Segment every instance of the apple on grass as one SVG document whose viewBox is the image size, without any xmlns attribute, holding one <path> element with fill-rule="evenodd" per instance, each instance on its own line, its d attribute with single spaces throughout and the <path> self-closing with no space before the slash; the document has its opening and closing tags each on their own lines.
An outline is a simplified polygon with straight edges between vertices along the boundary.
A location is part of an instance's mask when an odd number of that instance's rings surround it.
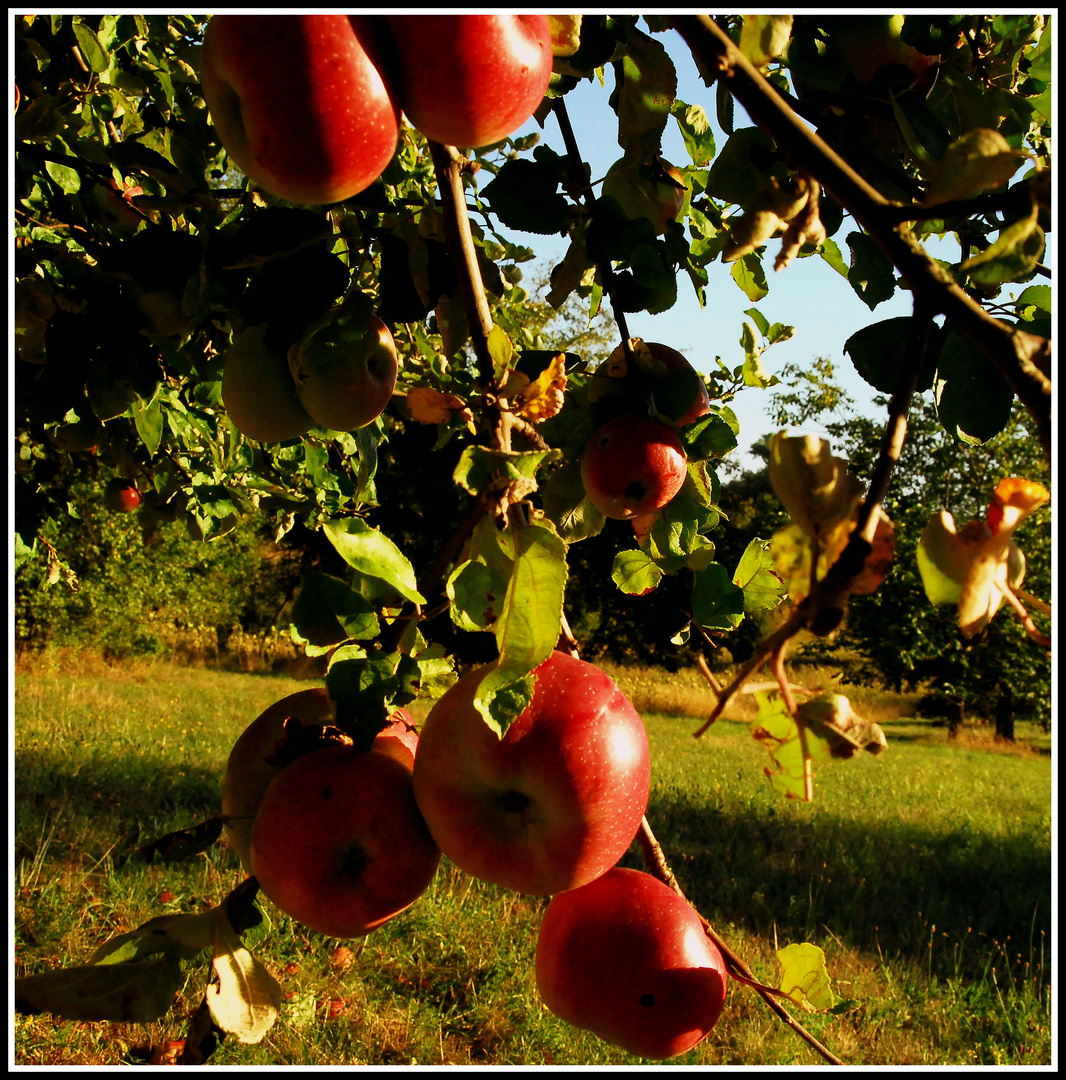
<svg viewBox="0 0 1066 1080">
<path fill-rule="evenodd" d="M 265 792 L 272 781 L 287 764 L 300 754 L 320 747 L 333 718 L 333 707 L 324 688 L 316 687 L 294 693 L 272 704 L 247 726 L 234 744 L 228 757 L 222 783 L 221 812 L 226 818 L 223 831 L 247 873 L 251 874 L 250 841 L 253 822 Z M 371 749 L 394 758 L 411 770 L 418 738 L 410 713 L 397 707 L 390 715 L 388 724 L 375 739 Z M 287 728 L 287 721 L 298 725 L 297 735 Z"/>
<path fill-rule="evenodd" d="M 547 92 L 553 61 L 550 32 L 547 15 L 468 14 L 460 15 L 382 15 L 394 42 L 390 64 L 400 105 L 411 124 L 427 138 L 445 144 L 469 148 L 489 145 L 507 137 L 530 118 Z"/>
<path fill-rule="evenodd" d="M 585 886 L 553 896 L 545 912 L 538 934 L 535 968 L 537 988 L 547 1009 L 572 1026 L 591 1031 L 606 1042 L 645 1058 L 664 1059 L 683 1054 L 699 1043 L 717 1023 L 726 998 L 727 972 L 721 953 L 707 936 L 697 913 L 679 894 L 649 874 L 616 866 Z"/>
<path fill-rule="evenodd" d="M 409 907 L 429 886 L 440 862 L 440 854 L 414 799 L 411 770 L 385 753 L 361 752 L 340 743 L 308 753 L 284 767 L 266 788 L 252 827 L 250 853 L 253 872 L 263 893 L 288 915 L 311 930 L 341 938 L 363 936 Z"/>
<path fill-rule="evenodd" d="M 265 15 L 213 15 L 205 33 L 201 56 L 202 91 L 220 140 L 230 156 L 248 177 L 274 195 L 296 203 L 326 204 L 344 200 L 364 190 L 380 176 L 395 152 L 399 134 L 399 112 L 384 76 L 370 17 L 336 14 Z"/>
<path fill-rule="evenodd" d="M 588 498 L 605 517 L 617 519 L 631 519 L 647 515 L 667 504 L 682 487 L 687 476 L 687 462 L 680 439 L 671 427 L 649 416 L 623 415 L 614 418 L 595 431 L 588 441 L 581 459 L 581 477 Z"/>
<path fill-rule="evenodd" d="M 541 896 L 581 886 L 613 866 L 633 841 L 647 807 L 650 773 L 647 734 L 639 715 L 615 683 L 595 666 L 557 651 L 535 669 L 533 699 L 500 739 L 475 708 L 474 697 L 491 664 L 466 674 L 438 700 L 422 725 L 414 768 L 414 793 L 430 831 L 442 851 L 460 868 L 477 877 L 520 892 Z"/>
<path fill-rule="evenodd" d="M 317 327 L 289 349 L 288 363 L 296 385 L 299 404 L 315 423 L 332 430 L 352 431 L 372 423 L 386 407 L 395 387 L 398 371 L 398 358 L 394 340 L 387 326 L 376 316 L 367 314 L 357 303 L 351 309 L 344 305 L 337 306 Z"/>
</svg>

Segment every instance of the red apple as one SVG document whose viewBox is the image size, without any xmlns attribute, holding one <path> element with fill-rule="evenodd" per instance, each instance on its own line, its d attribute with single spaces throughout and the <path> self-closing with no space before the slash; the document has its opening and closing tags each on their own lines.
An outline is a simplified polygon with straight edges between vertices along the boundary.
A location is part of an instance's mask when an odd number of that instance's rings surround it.
<svg viewBox="0 0 1066 1080">
<path fill-rule="evenodd" d="M 372 749 L 392 757 L 408 768 L 413 769 L 419 738 L 412 715 L 403 708 L 396 708 L 389 714 L 387 726 L 375 738 Z"/>
<path fill-rule="evenodd" d="M 724 959 L 707 936 L 695 910 L 669 887 L 645 872 L 615 867 L 583 887 L 556 895 L 547 906 L 539 931 L 535 965 L 536 986 L 547 1008 L 570 1025 L 589 1030 L 604 1040 L 643 1058 L 666 1059 L 687 1052 L 702 1040 L 716 1024 L 726 999 L 727 977 Z"/>
<path fill-rule="evenodd" d="M 110 510 L 123 513 L 130 513 L 137 509 L 141 502 L 141 495 L 135 484 L 130 481 L 117 478 L 112 478 L 106 486 L 104 496 L 105 503 Z"/>
<path fill-rule="evenodd" d="M 589 401 L 593 402 L 608 396 L 630 395 L 636 406 L 645 404 L 649 395 L 654 397 L 656 386 L 671 372 L 685 369 L 694 370 L 687 358 L 676 350 L 659 342 L 647 342 L 635 337 L 631 342 L 631 357 L 628 363 L 621 343 L 597 369 L 589 383 Z M 693 380 L 694 396 L 684 412 L 675 422 L 679 428 L 710 412 L 710 397 L 703 379 Z"/>
<path fill-rule="evenodd" d="M 289 367 L 296 381 L 299 404 L 317 424 L 336 431 L 351 431 L 372 423 L 386 407 L 394 391 L 398 370 L 398 360 L 394 340 L 387 326 L 375 316 L 348 315 L 340 305 L 331 318 L 289 350 Z"/>
<path fill-rule="evenodd" d="M 647 806 L 650 778 L 647 735 L 638 713 L 612 680 L 593 665 L 556 651 L 534 671 L 535 687 L 532 701 L 500 739 L 476 710 L 473 699 L 482 678 L 493 665 L 473 670 L 453 685 L 434 705 L 422 727 L 414 768 L 415 797 L 438 846 L 457 866 L 479 878 L 522 892 L 543 895 L 578 887 L 614 865 L 632 842 Z"/>
<path fill-rule="evenodd" d="M 334 745 L 301 756 L 279 772 L 266 789 L 251 832 L 251 863 L 261 889 L 280 909 L 310 929 L 335 937 L 361 937 L 407 908 L 430 886 L 441 857 L 414 800 L 411 771 L 386 754 L 356 751 L 350 746 Z"/>
<path fill-rule="evenodd" d="M 228 818 L 223 827 L 224 834 L 247 872 L 251 875 L 250 840 L 253 820 L 268 786 L 290 758 L 280 753 L 285 737 L 285 723 L 290 717 L 304 728 L 315 728 L 329 723 L 332 718 L 332 707 L 325 688 L 311 688 L 287 696 L 271 705 L 246 727 L 234 744 L 228 757 L 221 790 L 221 810 Z"/>
<path fill-rule="evenodd" d="M 342 201 L 365 189 L 379 177 L 395 153 L 399 130 L 399 111 L 386 84 L 369 17 L 338 14 L 256 15 L 213 15 L 205 33 L 201 59 L 202 91 L 220 138 L 231 158 L 253 181 L 275 195 L 297 203 L 320 204 Z"/>
<path fill-rule="evenodd" d="M 528 121 L 547 91 L 553 60 L 547 15 L 467 14 L 459 15 L 382 15 L 394 39 L 394 79 L 400 104 L 409 121 L 430 140 L 461 147 L 480 147 L 499 141 Z"/>
<path fill-rule="evenodd" d="M 609 421 L 592 434 L 581 458 L 581 475 L 586 493 L 593 504 L 606 518 L 629 519 L 649 514 L 667 504 L 681 488 L 687 476 L 687 463 L 681 441 L 671 427 L 649 416 L 621 415 Z"/>
</svg>

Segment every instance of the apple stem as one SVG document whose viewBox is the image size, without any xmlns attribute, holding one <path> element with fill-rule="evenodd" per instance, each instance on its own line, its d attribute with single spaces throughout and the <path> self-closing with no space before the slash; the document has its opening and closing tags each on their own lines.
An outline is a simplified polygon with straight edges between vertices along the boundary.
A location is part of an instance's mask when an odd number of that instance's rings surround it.
<svg viewBox="0 0 1066 1080">
<path fill-rule="evenodd" d="M 560 128 L 568 161 L 568 185 L 570 197 L 577 201 L 579 192 L 581 199 L 591 208 L 596 204 L 596 197 L 592 191 L 583 166 L 581 155 L 563 97 L 557 97 L 552 102 L 552 108 Z M 629 333 L 625 314 L 615 300 L 615 275 L 609 261 L 597 265 L 605 290 L 610 298 L 612 311 L 622 339 L 624 353 L 628 363 L 632 356 Z"/>
<path fill-rule="evenodd" d="M 477 260 L 477 256 L 468 214 L 461 174 L 466 163 L 455 148 L 429 140 L 429 146 L 437 178 L 443 210 L 446 235 L 459 278 L 459 285 L 467 315 L 474 350 L 482 382 L 486 385 L 492 381 L 493 363 L 488 346 L 488 337 L 494 323 Z"/>
</svg>

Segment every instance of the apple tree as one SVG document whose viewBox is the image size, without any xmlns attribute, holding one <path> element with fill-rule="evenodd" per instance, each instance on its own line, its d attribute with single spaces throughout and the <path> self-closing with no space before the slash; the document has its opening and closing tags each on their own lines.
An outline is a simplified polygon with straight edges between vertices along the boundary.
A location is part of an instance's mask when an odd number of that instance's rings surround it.
<svg viewBox="0 0 1066 1080">
<path fill-rule="evenodd" d="M 852 594 L 874 593 L 900 550 L 885 505 L 915 392 L 934 387 L 937 420 L 952 438 L 982 445 L 1006 425 L 1015 399 L 1028 411 L 1044 456 L 1051 454 L 1050 291 L 1043 259 L 1050 222 L 1051 19 L 1029 16 L 551 16 L 538 64 L 499 47 L 489 32 L 420 35 L 425 17 L 290 16 L 211 24 L 202 15 L 21 15 L 15 18 L 15 565 L 39 567 L 44 583 L 77 582 L 47 538 L 58 522 L 76 529 L 78 508 L 53 478 L 69 455 L 97 454 L 138 514 L 180 518 L 203 541 L 228 533 L 252 509 L 268 518 L 278 541 L 299 525 L 336 553 L 344 571 L 305 576 L 291 631 L 329 695 L 331 739 L 365 751 L 404 704 L 441 694 L 458 676 L 440 624 L 494 642 L 495 663 L 472 697 L 481 721 L 501 740 L 534 698 L 540 668 L 557 652 L 575 655 L 570 554 L 618 519 L 633 535 L 607 564 L 584 567 L 633 597 L 680 582 L 677 641 L 724 640 L 753 613 L 788 604 L 788 615 L 725 688 L 705 730 L 752 672 L 769 662 L 782 691 L 764 700 L 757 734 L 773 756 L 775 786 L 791 797 L 811 798 L 813 759 L 881 748 L 884 736 L 837 696 L 796 705 L 783 664 L 796 632 L 835 633 Z M 630 336 L 628 313 L 668 314 L 681 289 L 740 288 L 754 305 L 768 292 L 769 270 L 802 275 L 807 258 L 823 258 L 873 311 L 900 288 L 913 294 L 910 317 L 871 323 L 849 351 L 859 374 L 888 397 L 882 448 L 864 476 L 849 472 L 824 440 L 778 434 L 770 446 L 771 481 L 792 523 L 729 565 L 716 560 L 721 465 L 742 437 L 729 403 L 740 388 L 771 384 L 761 354 L 792 332 L 751 308 L 741 336 L 743 360 L 701 375 L 669 347 Z M 210 913 L 154 922 L 104 945 L 85 968 L 19 980 L 18 1007 L 79 1017 L 142 1020 L 165 1012 L 185 959 L 211 948 L 215 976 L 189 1034 L 184 1061 L 203 1062 L 221 1032 L 257 1041 L 277 1016 L 276 985 L 240 941 L 259 887 L 254 876 Z M 977 639 L 1000 605 L 1021 610 L 1013 527 L 1049 494 L 1025 477 L 987 492 L 991 513 L 967 532 L 940 518 L 922 546 L 929 597 L 967 610 L 960 632 Z M 563 346 L 529 322 L 524 269 L 538 254 L 513 235 L 566 236 L 567 252 L 552 269 L 545 301 L 556 310 L 577 296 L 590 318 L 608 310 L 618 329 L 608 350 Z M 448 508 L 423 524 L 436 549 L 428 559 L 388 531 L 381 455 L 420 437 L 415 471 Z M 782 986 L 766 988 L 702 919 L 728 970 L 831 1061 L 838 1060 L 798 1024 L 782 1003 L 837 1004 L 813 952 L 783 955 Z M 604 178 L 590 176 L 567 112 L 567 93 L 584 80 L 601 85 L 603 122 L 616 127 L 620 156 Z M 194 853 L 219 839 L 223 816 L 157 842 L 159 856 Z M 705 99 L 680 101 L 668 37 L 704 77 Z M 678 888 L 645 816 L 637 832 L 651 874 Z M 689 157 L 682 165 L 661 158 L 662 133 L 677 124 Z M 447 77 L 427 75 L 427 55 L 448 39 Z M 926 240 L 956 240 L 955 262 L 928 253 Z M 513 133 L 531 115 L 551 139 Z M 114 994 L 116 963 L 136 992 Z M 450 33 L 471 16 L 436 16 Z"/>
</svg>

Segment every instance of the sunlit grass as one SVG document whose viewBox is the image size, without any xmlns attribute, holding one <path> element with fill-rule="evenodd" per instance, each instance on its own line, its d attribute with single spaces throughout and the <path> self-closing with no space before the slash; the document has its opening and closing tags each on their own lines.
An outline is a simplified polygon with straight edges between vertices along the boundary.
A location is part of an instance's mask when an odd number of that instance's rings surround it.
<svg viewBox="0 0 1066 1080">
<path fill-rule="evenodd" d="M 886 726 L 887 753 L 816 765 L 814 803 L 790 802 L 775 794 L 761 773 L 767 755 L 748 735 L 749 701 L 693 740 L 710 689 L 696 671 L 667 676 L 645 669 L 609 669 L 644 714 L 654 760 L 649 819 L 688 895 L 762 980 L 773 983 L 777 975 L 776 948 L 805 939 L 823 947 L 838 994 L 858 1004 L 844 1016 L 800 1015 L 803 1023 L 848 1064 L 1045 1064 L 1050 1061 L 1050 761 L 1041 732 L 1018 726 L 1023 745 L 1006 754 L 980 729 L 967 728 L 955 739 L 890 695 L 848 687 L 855 709 Z M 287 678 L 231 674 L 157 665 L 19 675 L 16 685 L 15 883 L 16 973 L 85 962 L 100 942 L 163 912 L 195 911 L 216 903 L 242 879 L 236 858 L 221 845 L 183 864 L 147 864 L 132 855 L 139 844 L 217 813 L 219 776 L 232 741 L 263 707 L 303 686 Z M 539 1005 L 531 969 L 543 901 L 477 882 L 445 862 L 430 889 L 410 910 L 351 947 L 351 964 L 336 964 L 336 942 L 305 931 L 264 901 L 265 925 L 248 934 L 248 943 L 283 985 L 281 1019 L 260 1045 L 225 1042 L 210 1060 L 215 1065 L 436 1064 L 634 1064 L 637 1060 L 557 1021 Z M 207 958 L 193 967 L 181 1000 L 162 1021 L 150 1025 L 84 1024 L 41 1015 L 15 1018 L 17 1063 L 108 1065 L 143 1062 L 149 1046 L 182 1038 L 209 976 Z M 822 1059 L 773 1018 L 753 992 L 734 985 L 718 1027 L 678 1064 L 819 1064 Z"/>
</svg>

